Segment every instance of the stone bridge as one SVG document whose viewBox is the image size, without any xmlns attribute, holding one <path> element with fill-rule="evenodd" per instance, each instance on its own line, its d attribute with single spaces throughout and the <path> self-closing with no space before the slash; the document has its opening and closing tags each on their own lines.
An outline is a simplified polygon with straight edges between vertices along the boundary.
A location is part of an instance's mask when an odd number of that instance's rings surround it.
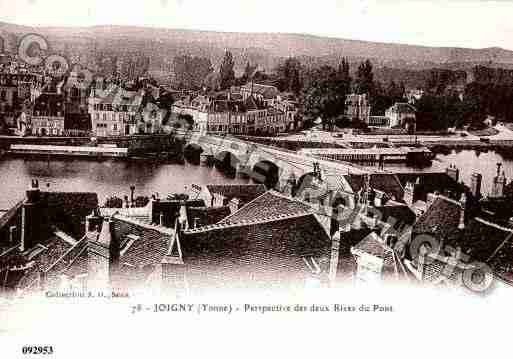
<svg viewBox="0 0 513 359">
<path fill-rule="evenodd" d="M 333 160 L 325 160 L 283 149 L 244 141 L 230 137 L 194 134 L 186 143 L 184 149 L 186 153 L 199 153 L 202 158 L 213 160 L 219 164 L 223 164 L 235 172 L 248 175 L 257 182 L 266 184 L 267 188 L 273 188 L 285 193 L 294 194 L 298 188 L 316 188 L 324 193 L 333 192 L 353 194 L 351 187 L 344 176 L 351 174 L 362 175 L 370 172 L 369 171 L 345 162 Z"/>
</svg>

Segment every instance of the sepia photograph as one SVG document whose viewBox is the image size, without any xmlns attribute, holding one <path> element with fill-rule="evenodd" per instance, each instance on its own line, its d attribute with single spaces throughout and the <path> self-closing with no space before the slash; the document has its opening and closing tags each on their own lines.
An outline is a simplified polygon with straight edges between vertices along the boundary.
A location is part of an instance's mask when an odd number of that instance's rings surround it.
<svg viewBox="0 0 513 359">
<path fill-rule="evenodd" d="M 513 0 L 321 0 L 314 2 L 286 0 L 85 0 L 0 0 L 0 343 L 0 359 L 51 358 L 277 357 L 377 357 L 386 348 L 398 357 L 489 357 L 492 352 L 507 356 L 513 280 Z"/>
</svg>

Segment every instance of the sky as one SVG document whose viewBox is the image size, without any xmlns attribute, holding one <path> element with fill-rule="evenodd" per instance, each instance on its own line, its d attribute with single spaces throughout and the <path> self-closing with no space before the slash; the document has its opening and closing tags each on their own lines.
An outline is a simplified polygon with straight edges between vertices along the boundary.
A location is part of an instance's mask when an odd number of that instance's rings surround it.
<svg viewBox="0 0 513 359">
<path fill-rule="evenodd" d="M 513 0 L 314 0 L 117 0 L 0 0 L 0 21 L 36 26 L 138 25 L 172 28 L 224 31 L 259 32 L 292 32 L 359 40 L 413 44 L 432 46 L 452 46 L 476 48 L 499 47 L 513 50 Z"/>
</svg>

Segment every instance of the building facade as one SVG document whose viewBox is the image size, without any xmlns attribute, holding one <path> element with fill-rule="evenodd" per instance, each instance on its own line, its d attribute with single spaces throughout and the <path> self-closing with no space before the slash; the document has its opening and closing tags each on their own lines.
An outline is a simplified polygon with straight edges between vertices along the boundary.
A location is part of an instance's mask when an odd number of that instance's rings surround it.
<svg viewBox="0 0 513 359">
<path fill-rule="evenodd" d="M 116 86 L 111 86 L 105 90 L 99 90 L 93 89 L 89 101 L 89 113 L 91 116 L 91 125 L 92 131 L 95 136 L 116 136 L 133 135 L 139 133 L 138 128 L 138 123 L 141 119 L 143 96 L 143 92 L 139 91 L 128 91 Z"/>
<path fill-rule="evenodd" d="M 385 112 L 385 116 L 389 118 L 390 122 L 389 127 L 393 128 L 396 127 L 406 127 L 416 124 L 416 109 L 411 105 L 407 103 L 396 103 Z"/>
<path fill-rule="evenodd" d="M 65 128 L 65 108 L 63 95 L 55 93 L 44 93 L 36 99 L 30 120 L 30 130 L 33 135 L 44 136 L 63 136 Z"/>
<path fill-rule="evenodd" d="M 210 98 L 206 96 L 199 96 L 191 101 L 179 101 L 172 106 L 172 113 L 191 115 L 194 121 L 194 131 L 203 133 L 207 132 L 216 133 L 251 134 L 258 135 L 269 134 L 273 134 L 286 131 L 294 120 L 294 116 L 277 108 L 267 106 L 262 102 L 252 97 L 248 97 L 244 99 L 239 98 L 233 99 L 229 96 L 225 98 Z M 290 113 L 294 113 L 289 107 Z"/>
<path fill-rule="evenodd" d="M 367 124 L 369 123 L 371 108 L 367 94 L 350 94 L 346 96 L 345 107 L 345 117 L 351 120 L 358 120 Z"/>
</svg>

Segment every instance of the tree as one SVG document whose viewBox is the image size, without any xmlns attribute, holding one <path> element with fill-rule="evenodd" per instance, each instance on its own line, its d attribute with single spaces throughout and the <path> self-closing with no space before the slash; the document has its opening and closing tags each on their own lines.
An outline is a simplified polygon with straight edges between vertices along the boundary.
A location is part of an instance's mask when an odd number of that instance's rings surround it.
<svg viewBox="0 0 513 359">
<path fill-rule="evenodd" d="M 308 120 L 313 120 L 319 117 L 323 120 L 323 128 L 331 130 L 333 129 L 335 121 L 344 113 L 345 97 L 343 90 L 347 85 L 342 80 L 342 72 L 330 66 L 322 66 L 322 67 L 308 71 L 305 76 L 305 86 L 302 95 L 303 111 L 303 116 Z"/>
<path fill-rule="evenodd" d="M 173 59 L 173 65 L 175 76 L 175 81 L 181 88 L 192 89 L 199 89 L 207 76 L 213 72 L 213 67 L 209 58 L 193 57 L 189 55 L 185 55 L 183 56 L 178 56 Z"/>
<path fill-rule="evenodd" d="M 138 196 L 135 200 L 135 207 L 142 208 L 140 207 L 145 207 L 149 202 L 150 201 L 149 197 L 145 196 Z"/>
<path fill-rule="evenodd" d="M 220 76 L 220 88 L 225 89 L 229 88 L 233 85 L 235 81 L 234 62 L 232 52 L 226 51 L 222 62 L 220 66 L 219 72 Z"/>
<path fill-rule="evenodd" d="M 104 205 L 104 207 L 109 208 L 122 208 L 123 206 L 123 199 L 119 198 L 120 197 L 112 196 L 114 197 L 109 197 L 106 201 Z"/>
<path fill-rule="evenodd" d="M 367 59 L 366 61 L 361 63 L 358 68 L 357 72 L 356 81 L 356 92 L 359 94 L 368 94 L 372 96 L 374 93 L 374 82 L 373 67 L 371 62 Z"/>
<path fill-rule="evenodd" d="M 350 68 L 349 61 L 345 58 L 343 58 L 338 67 L 337 71 L 336 82 L 337 90 L 344 94 L 344 98 L 350 92 L 351 86 Z"/>
<path fill-rule="evenodd" d="M 243 85 L 247 83 L 251 80 L 257 67 L 256 66 L 252 66 L 249 61 L 248 61 L 245 67 L 244 72 L 242 76 L 236 80 L 237 85 Z"/>
<path fill-rule="evenodd" d="M 299 95 L 302 87 L 301 78 L 301 64 L 299 60 L 295 58 L 289 57 L 282 63 L 277 67 L 276 71 L 278 78 L 278 89 L 281 91 L 285 91 L 294 93 L 295 95 Z"/>
</svg>

